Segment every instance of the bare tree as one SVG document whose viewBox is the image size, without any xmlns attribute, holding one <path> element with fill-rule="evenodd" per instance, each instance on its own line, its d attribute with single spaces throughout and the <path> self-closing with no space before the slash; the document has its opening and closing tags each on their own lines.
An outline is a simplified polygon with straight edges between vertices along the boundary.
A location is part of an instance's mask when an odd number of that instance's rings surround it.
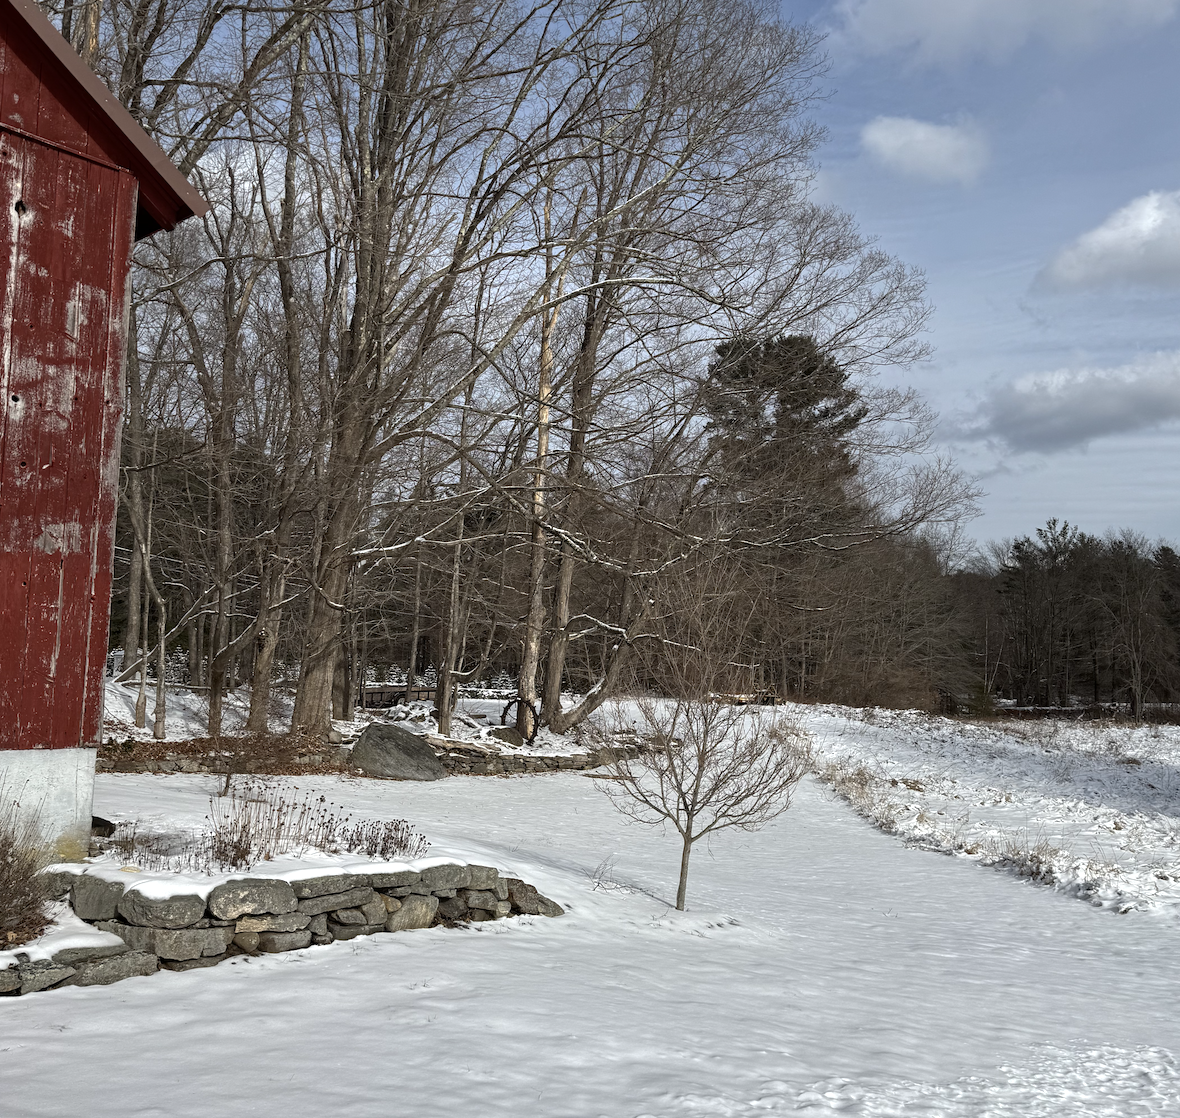
<svg viewBox="0 0 1180 1118">
<path fill-rule="evenodd" d="M 794 787 L 811 766 L 811 754 L 805 737 L 782 716 L 701 696 L 668 700 L 643 698 L 636 705 L 642 720 L 638 734 L 644 750 L 636 759 L 617 759 L 612 766 L 613 779 L 602 784 L 617 809 L 631 820 L 652 825 L 672 824 L 682 841 L 676 904 L 678 911 L 685 907 L 690 856 L 694 843 L 724 829 L 756 830 L 787 810 Z M 623 706 L 614 713 L 618 725 Z"/>
</svg>

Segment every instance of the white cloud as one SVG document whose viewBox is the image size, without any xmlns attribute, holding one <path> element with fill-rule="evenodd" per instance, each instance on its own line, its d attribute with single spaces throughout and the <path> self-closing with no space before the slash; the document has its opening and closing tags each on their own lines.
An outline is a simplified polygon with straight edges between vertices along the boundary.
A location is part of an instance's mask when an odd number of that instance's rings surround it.
<svg viewBox="0 0 1180 1118">
<path fill-rule="evenodd" d="M 1040 41 L 1056 47 L 1090 47 L 1114 36 L 1161 26 L 1176 16 L 1180 0 L 836 0 L 834 8 L 838 23 L 835 37 L 863 53 L 882 54 L 898 50 L 912 52 L 922 62 L 947 64 L 975 55 L 999 62 L 1030 42 Z"/>
<path fill-rule="evenodd" d="M 941 125 L 904 117 L 880 116 L 862 128 L 861 141 L 863 148 L 881 164 L 904 175 L 929 181 L 970 183 L 976 179 L 988 161 L 988 147 L 985 139 L 978 129 L 971 124 Z"/>
<path fill-rule="evenodd" d="M 1170 287 L 1180 285 L 1180 191 L 1147 193 L 1115 212 L 1096 228 L 1084 234 L 1057 255 L 1038 276 L 1038 285 L 1059 289 L 1093 288 L 1125 283 Z"/>
<path fill-rule="evenodd" d="M 1016 452 L 1053 452 L 1083 446 L 1100 437 L 1149 429 L 1180 418 L 1180 350 L 1146 356 L 1135 363 L 1111 368 L 1064 369 L 1028 377 L 994 387 L 983 402 L 974 422 L 959 430 L 959 437 L 974 440 L 997 439 Z"/>
</svg>

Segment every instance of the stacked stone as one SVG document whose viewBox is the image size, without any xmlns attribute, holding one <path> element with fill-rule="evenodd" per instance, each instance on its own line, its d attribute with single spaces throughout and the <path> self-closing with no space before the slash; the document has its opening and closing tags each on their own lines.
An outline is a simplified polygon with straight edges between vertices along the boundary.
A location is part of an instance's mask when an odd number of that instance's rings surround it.
<svg viewBox="0 0 1180 1118">
<path fill-rule="evenodd" d="M 519 879 L 502 877 L 493 866 L 442 864 L 422 870 L 364 873 L 329 873 L 290 881 L 271 878 L 238 878 L 215 886 L 205 898 L 193 893 L 153 899 L 121 881 L 65 872 L 53 875 L 53 889 L 60 895 L 68 893 L 75 914 L 100 930 L 120 937 L 122 945 L 65 950 L 46 962 L 23 962 L 0 972 L 0 993 L 26 993 L 58 986 L 103 984 L 164 969 L 183 970 L 212 966 L 235 955 L 282 952 L 374 934 L 498 919 L 515 914 L 560 916 L 564 910 Z"/>
<path fill-rule="evenodd" d="M 640 748 L 630 746 L 614 747 L 576 754 L 544 755 L 508 752 L 490 755 L 452 746 L 440 752 L 439 758 L 448 773 L 454 775 L 500 775 L 565 771 L 582 771 L 600 767 L 617 759 L 633 759 L 641 753 Z"/>
<path fill-rule="evenodd" d="M 432 736 L 431 744 L 448 775 L 500 775 L 570 771 L 582 771 L 599 767 L 618 757 L 633 758 L 641 752 L 639 748 L 626 746 L 574 754 L 552 755 L 493 751 L 485 748 L 473 748 L 471 743 Z M 177 773 L 225 774 L 229 767 L 229 762 L 213 754 L 199 757 L 168 755 L 162 758 L 140 761 L 118 760 L 100 757 L 95 764 L 98 772 L 170 774 Z M 321 768 L 325 765 L 347 765 L 347 754 L 303 754 L 292 759 L 292 765 Z"/>
</svg>

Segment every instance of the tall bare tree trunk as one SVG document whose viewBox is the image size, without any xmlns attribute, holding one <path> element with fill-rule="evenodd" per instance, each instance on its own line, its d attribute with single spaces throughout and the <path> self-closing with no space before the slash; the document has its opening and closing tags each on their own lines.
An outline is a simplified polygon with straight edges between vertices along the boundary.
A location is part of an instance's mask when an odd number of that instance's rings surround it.
<svg viewBox="0 0 1180 1118">
<path fill-rule="evenodd" d="M 421 631 L 421 587 L 422 563 L 420 548 L 416 556 L 412 622 L 410 635 L 404 700 L 407 705 L 411 702 L 413 682 L 417 668 L 418 650 Z"/>
<path fill-rule="evenodd" d="M 542 315 L 539 363 L 537 426 L 537 452 L 533 483 L 529 578 L 526 621 L 518 686 L 517 731 L 530 740 L 536 733 L 539 714 L 537 676 L 540 664 L 542 638 L 545 624 L 544 587 L 546 564 L 546 539 L 545 524 L 549 463 L 550 411 L 553 369 L 552 333 L 555 326 L 563 283 L 558 279 L 554 309 Z M 545 208 L 545 241 L 550 239 L 550 209 L 548 201 Z M 547 250 L 547 269 L 552 276 L 553 253 Z M 566 601 L 568 621 L 568 591 Z"/>
</svg>

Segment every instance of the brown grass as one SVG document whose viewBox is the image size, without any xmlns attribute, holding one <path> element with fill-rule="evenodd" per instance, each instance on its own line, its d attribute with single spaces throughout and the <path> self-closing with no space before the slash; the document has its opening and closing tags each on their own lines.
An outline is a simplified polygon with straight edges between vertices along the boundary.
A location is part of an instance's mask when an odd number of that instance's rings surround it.
<svg viewBox="0 0 1180 1118">
<path fill-rule="evenodd" d="M 44 863 L 44 851 L 35 825 L 18 814 L 16 806 L 0 789 L 0 949 L 8 949 L 28 942 L 41 934 L 49 922 L 46 912 L 47 895 L 38 873 Z"/>
</svg>

